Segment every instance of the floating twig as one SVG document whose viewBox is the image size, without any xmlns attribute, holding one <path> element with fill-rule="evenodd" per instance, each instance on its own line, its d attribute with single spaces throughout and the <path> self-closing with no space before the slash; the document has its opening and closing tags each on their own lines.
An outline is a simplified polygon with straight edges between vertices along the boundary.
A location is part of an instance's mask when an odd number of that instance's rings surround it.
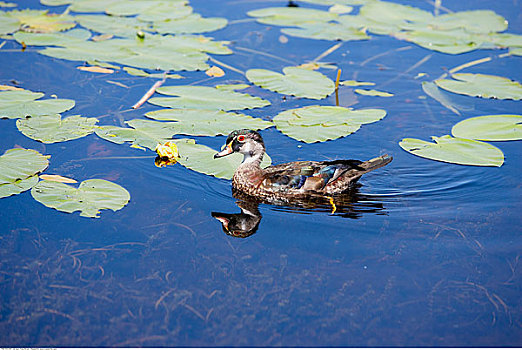
<svg viewBox="0 0 522 350">
<path fill-rule="evenodd" d="M 131 107 L 132 109 L 136 109 L 138 108 L 146 102 L 155 92 L 157 88 L 158 88 L 165 82 L 166 78 L 166 72 L 165 72 L 162 80 L 156 82 L 145 94 L 138 102 Z"/>
</svg>

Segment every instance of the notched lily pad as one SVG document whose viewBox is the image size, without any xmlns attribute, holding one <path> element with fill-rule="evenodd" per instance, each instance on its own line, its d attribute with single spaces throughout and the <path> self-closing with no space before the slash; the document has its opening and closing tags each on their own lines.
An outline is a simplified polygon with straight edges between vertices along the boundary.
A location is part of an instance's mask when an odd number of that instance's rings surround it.
<svg viewBox="0 0 522 350">
<path fill-rule="evenodd" d="M 522 87 L 520 83 L 504 77 L 482 74 L 459 73 L 451 75 L 453 79 L 439 79 L 434 81 L 440 88 L 459 94 L 487 98 L 507 99 L 518 100 L 522 100 Z"/>
<path fill-rule="evenodd" d="M 15 148 L 6 151 L 0 158 L 0 198 L 6 197 L 11 195 L 20 193 L 29 189 L 35 185 L 38 181 L 38 174 L 47 168 L 49 156 L 45 156 L 34 150 L 30 149 Z"/>
<path fill-rule="evenodd" d="M 32 188 L 31 193 L 34 199 L 46 206 L 61 211 L 69 213 L 80 211 L 80 216 L 87 217 L 98 218 L 101 209 L 110 209 L 114 211 L 122 209 L 130 200 L 130 195 L 128 191 L 119 185 L 106 180 L 98 179 L 92 179 L 81 182 L 78 188 L 63 183 L 45 180 L 39 182 L 36 186 Z"/>
<path fill-rule="evenodd" d="M 233 129 L 245 128 L 257 130 L 267 128 L 273 126 L 273 123 L 261 119 L 238 113 L 227 112 L 220 110 L 177 109 L 166 109 L 162 110 L 154 111 L 144 114 L 148 117 L 156 120 L 169 121 L 176 121 L 178 129 L 176 134 L 181 134 L 199 136 L 207 136 L 226 135 Z"/>
<path fill-rule="evenodd" d="M 36 93 L 26 90 L 8 90 L 4 91 L 0 91 L 0 118 L 23 118 L 29 116 L 35 117 L 43 115 L 50 115 L 60 113 L 68 110 L 74 107 L 75 103 L 73 100 L 65 99 L 53 99 L 37 100 L 45 94 L 41 93 Z"/>
<path fill-rule="evenodd" d="M 82 117 L 78 115 L 71 116 L 63 119 L 58 113 L 53 115 L 46 115 L 34 117 L 30 117 L 23 119 L 18 119 L 16 124 L 19 131 L 28 137 L 44 143 L 53 143 L 71 140 L 83 137 L 93 132 L 98 119 Z"/>
<path fill-rule="evenodd" d="M 49 14 L 48 11 L 24 9 L 26 10 L 14 10 L 6 13 L 9 17 L 17 19 L 21 24 L 21 29 L 26 32 L 45 33 L 57 32 L 66 30 L 76 26 L 76 24 L 73 17 L 68 15 L 62 14 L 61 15 Z"/>
<path fill-rule="evenodd" d="M 251 69 L 246 72 L 247 79 L 253 83 L 266 89 L 283 94 L 313 99 L 322 99 L 334 92 L 335 86 L 334 82 L 323 74 L 319 72 L 297 67 L 285 67 L 282 74 L 272 71 L 264 69 Z"/>
<path fill-rule="evenodd" d="M 474 117 L 462 121 L 453 126 L 452 130 L 452 134 L 456 137 L 486 141 L 497 141 L 520 140 L 522 139 L 522 115 L 488 115 L 484 116 Z"/>
<path fill-rule="evenodd" d="M 270 105 L 269 101 L 245 93 L 241 93 L 225 89 L 218 89 L 213 87 L 199 86 L 163 86 L 156 90 L 158 93 L 175 97 L 155 97 L 148 100 L 149 103 L 165 107 L 176 108 L 213 109 L 219 109 L 227 111 L 232 110 L 251 109 Z"/>
<path fill-rule="evenodd" d="M 421 157 L 439 161 L 463 165 L 486 166 L 494 166 L 499 167 L 503 164 L 504 158 L 503 152 L 496 147 L 488 143 L 474 140 L 459 138 L 455 138 L 448 135 L 438 137 L 432 137 L 434 143 L 412 138 L 405 138 L 399 144 L 401 148 L 408 152 Z"/>
<path fill-rule="evenodd" d="M 307 143 L 320 142 L 335 139 L 346 136 L 357 131 L 362 125 L 375 122 L 385 117 L 387 111 L 380 109 L 368 109 L 354 110 L 350 108 L 331 106 L 316 106 L 318 105 L 284 111 L 277 115 L 273 120 L 278 130 L 290 137 Z"/>
</svg>

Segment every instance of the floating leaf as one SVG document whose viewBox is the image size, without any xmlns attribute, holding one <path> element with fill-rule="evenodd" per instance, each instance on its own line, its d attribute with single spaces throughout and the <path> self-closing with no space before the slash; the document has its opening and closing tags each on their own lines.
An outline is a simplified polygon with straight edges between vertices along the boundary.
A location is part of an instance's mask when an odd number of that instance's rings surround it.
<svg viewBox="0 0 522 350">
<path fill-rule="evenodd" d="M 215 31 L 224 28 L 228 23 L 227 19 L 218 17 L 210 18 L 204 18 L 197 14 L 192 14 L 185 17 L 171 20 L 159 21 L 155 21 L 153 25 L 153 29 L 162 34 L 199 33 L 203 33 Z"/>
<path fill-rule="evenodd" d="M 13 18 L 8 15 L 4 12 L 0 11 L 0 35 L 12 33 L 16 31 L 20 28 L 21 23 L 20 22 L 17 18 Z"/>
<path fill-rule="evenodd" d="M 9 16 L 18 20 L 22 25 L 22 29 L 29 32 L 46 33 L 62 31 L 69 29 L 75 26 L 76 24 L 73 17 L 65 14 L 59 15 L 54 15 L 48 14 L 48 11 L 34 10 L 25 9 L 27 10 L 15 10 L 5 13 Z"/>
<path fill-rule="evenodd" d="M 128 16 L 137 15 L 137 18 L 143 21 L 158 21 L 186 17 L 192 13 L 192 9 L 190 6 L 186 6 L 186 1 L 182 0 L 171 1 L 157 0 L 120 0 L 108 4 L 105 8 L 105 12 L 114 16 Z"/>
<path fill-rule="evenodd" d="M 51 143 L 67 141 L 83 137 L 93 132 L 98 119 L 94 118 L 88 118 L 77 115 L 72 116 L 62 119 L 58 113 L 53 115 L 45 115 L 34 117 L 30 117 L 23 119 L 18 119 L 16 124 L 18 129 L 27 137 L 46 143 Z"/>
<path fill-rule="evenodd" d="M 436 100 L 448 109 L 458 115 L 461 115 L 456 105 L 452 102 L 448 96 L 445 96 L 433 82 L 422 82 L 422 88 L 425 93 Z"/>
<path fill-rule="evenodd" d="M 438 137 L 432 137 L 434 143 L 412 138 L 405 138 L 399 144 L 401 148 L 408 152 L 418 156 L 439 161 L 464 165 L 487 166 L 495 166 L 499 167 L 503 164 L 504 156 L 501 150 L 490 144 L 478 141 L 460 138 L 454 138 L 448 135 Z"/>
<path fill-rule="evenodd" d="M 6 91 L 0 91 L 0 118 L 23 118 L 27 116 L 31 116 L 35 117 L 43 115 L 50 115 L 60 113 L 68 110 L 74 107 L 75 103 L 73 100 L 65 99 L 55 99 L 37 100 L 45 94 L 41 93 L 36 93 L 26 90 L 8 90 Z"/>
<path fill-rule="evenodd" d="M 176 74 L 151 73 L 138 69 L 130 67 L 124 67 L 123 70 L 127 72 L 129 74 L 135 76 L 139 76 L 153 78 L 161 78 L 165 77 L 171 79 L 179 79 L 183 78 L 183 76 Z"/>
<path fill-rule="evenodd" d="M 20 193 L 29 189 L 35 185 L 38 181 L 38 174 L 47 168 L 49 156 L 44 156 L 35 150 L 19 148 L 15 148 L 6 151 L 0 158 L 0 198 L 7 197 L 11 195 Z"/>
<path fill-rule="evenodd" d="M 216 66 L 212 66 L 212 67 L 208 69 L 205 73 L 206 73 L 206 75 L 213 77 L 221 77 L 225 75 L 225 73 L 221 68 Z"/>
<path fill-rule="evenodd" d="M 272 7 L 268 8 L 260 9 L 247 12 L 247 16 L 256 17 L 259 23 L 282 26 L 301 26 L 308 23 L 327 22 L 334 20 L 338 17 L 338 15 L 327 11 L 298 7 Z"/>
<path fill-rule="evenodd" d="M 332 22 L 322 23 L 324 22 L 316 22 L 318 23 L 303 24 L 299 25 L 299 28 L 285 28 L 281 30 L 282 33 L 296 37 L 309 38 L 323 40 L 340 40 L 347 41 L 366 40 L 370 38 L 366 33 L 363 28 L 354 27 L 350 25 L 346 25 L 342 23 Z"/>
<path fill-rule="evenodd" d="M 354 110 L 349 108 L 332 106 L 316 106 L 318 105 L 284 111 L 278 114 L 273 120 L 278 130 L 290 137 L 303 142 L 310 143 L 336 139 L 348 135 L 357 131 L 362 125 L 375 122 L 385 117 L 386 111 L 379 109 L 368 109 Z"/>
<path fill-rule="evenodd" d="M 268 70 L 262 69 L 251 69 L 246 72 L 246 76 L 248 80 L 255 84 L 272 91 L 284 94 L 314 99 L 321 99 L 334 92 L 335 86 L 334 82 L 320 72 L 310 70 L 296 67 L 285 67 L 282 74 Z"/>
<path fill-rule="evenodd" d="M 96 73 L 109 74 L 115 73 L 114 72 L 114 70 L 112 69 L 96 66 L 80 66 L 76 68 L 83 71 L 84 71 Z"/>
<path fill-rule="evenodd" d="M 180 154 L 179 163 L 184 166 L 194 171 L 224 179 L 231 179 L 236 169 L 243 160 L 243 154 L 235 153 L 225 157 L 214 159 L 214 155 L 218 151 L 200 144 L 196 144 L 194 140 L 190 139 L 178 139 L 173 141 L 177 144 Z M 271 160 L 269 156 L 265 155 L 264 159 L 260 166 L 265 167 L 271 164 Z"/>
<path fill-rule="evenodd" d="M 176 134 L 181 134 L 199 136 L 206 136 L 227 135 L 231 130 L 245 128 L 257 130 L 267 128 L 273 126 L 272 123 L 258 118 L 254 118 L 247 115 L 216 110 L 180 109 L 164 109 L 145 113 L 146 116 L 153 119 L 165 121 L 178 121 L 172 126 L 176 125 Z"/>
<path fill-rule="evenodd" d="M 133 147 L 137 148 L 142 147 L 146 147 L 153 151 L 155 150 L 157 145 L 167 142 L 178 130 L 177 123 L 162 123 L 149 121 L 141 119 L 134 119 L 125 123 L 133 128 L 126 128 L 108 125 L 96 127 L 95 132 L 98 136 L 108 141 L 120 144 L 127 142 L 131 142 Z"/>
<path fill-rule="evenodd" d="M 344 14 L 352 12 L 353 8 L 353 7 L 341 4 L 335 4 L 329 8 L 328 11 L 332 13 L 340 14 Z"/>
<path fill-rule="evenodd" d="M 270 102 L 260 98 L 248 94 L 202 86 L 164 86 L 155 90 L 159 93 L 178 97 L 156 97 L 148 100 L 149 103 L 165 107 L 179 108 L 214 109 L 231 110 L 248 109 L 267 106 Z"/>
<path fill-rule="evenodd" d="M 452 134 L 456 137 L 478 140 L 489 141 L 497 141 L 518 140 L 522 140 L 522 115 L 489 115 L 485 116 L 482 116 L 470 118 L 462 121 L 453 126 L 452 130 Z"/>
<path fill-rule="evenodd" d="M 388 92 L 380 91 L 373 89 L 355 89 L 354 91 L 359 94 L 361 95 L 372 96 L 387 97 L 391 97 L 395 95 L 393 94 Z"/>
<path fill-rule="evenodd" d="M 81 182 L 78 188 L 77 188 L 58 182 L 44 180 L 39 182 L 36 186 L 32 188 L 31 193 L 34 199 L 46 206 L 61 211 L 69 213 L 80 211 L 80 216 L 98 218 L 101 209 L 110 209 L 114 211 L 120 210 L 127 204 L 130 199 L 130 194 L 126 189 L 116 184 L 106 180 L 98 179 L 92 179 Z"/>
<path fill-rule="evenodd" d="M 520 100 L 522 99 L 522 87 L 519 82 L 513 81 L 508 78 L 490 75 L 480 74 L 458 73 L 451 76 L 456 80 L 450 79 L 439 79 L 434 81 L 440 88 L 459 94 L 489 98 Z"/>
<path fill-rule="evenodd" d="M 122 37 L 130 37 L 134 38 L 138 31 L 151 31 L 152 29 L 149 23 L 141 21 L 135 18 L 101 15 L 79 15 L 74 18 L 80 25 L 95 32 L 99 33 L 110 34 Z"/>
<path fill-rule="evenodd" d="M 346 80 L 348 81 L 344 81 L 340 82 L 341 85 L 353 87 L 354 86 L 372 86 L 376 84 L 372 82 L 364 82 L 352 80 Z"/>
<path fill-rule="evenodd" d="M 450 13 L 434 17 L 429 24 L 429 26 L 439 30 L 449 30 L 458 28 L 462 28 L 469 32 L 476 33 L 480 33 L 501 32 L 507 29 L 508 23 L 503 17 L 490 10 L 474 10 L 470 11 L 463 11 Z"/>
<path fill-rule="evenodd" d="M 42 174 L 41 176 L 40 174 L 40 179 L 45 180 L 58 182 L 65 183 L 77 183 L 77 181 L 73 179 L 61 176 L 61 175 L 46 174 Z"/>
</svg>

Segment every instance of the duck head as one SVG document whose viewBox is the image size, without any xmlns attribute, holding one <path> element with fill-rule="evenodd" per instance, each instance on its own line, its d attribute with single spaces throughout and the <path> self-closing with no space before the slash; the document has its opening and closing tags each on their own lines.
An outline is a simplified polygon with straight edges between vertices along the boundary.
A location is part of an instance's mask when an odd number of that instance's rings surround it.
<svg viewBox="0 0 522 350">
<path fill-rule="evenodd" d="M 262 137 L 257 131 L 246 129 L 239 130 L 236 130 L 230 133 L 222 150 L 214 155 L 214 158 L 220 158 L 236 152 L 240 153 L 244 155 L 244 161 L 248 159 L 261 159 L 265 151 L 264 143 Z"/>
</svg>

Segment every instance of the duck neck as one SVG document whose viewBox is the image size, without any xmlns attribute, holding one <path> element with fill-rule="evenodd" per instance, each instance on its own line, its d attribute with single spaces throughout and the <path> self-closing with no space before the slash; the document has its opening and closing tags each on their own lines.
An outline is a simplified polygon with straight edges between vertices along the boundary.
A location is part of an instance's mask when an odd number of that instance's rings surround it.
<svg viewBox="0 0 522 350">
<path fill-rule="evenodd" d="M 244 156 L 243 160 L 241 164 L 242 167 L 249 167 L 260 168 L 260 165 L 263 159 L 264 152 L 251 152 L 243 154 Z"/>
</svg>

